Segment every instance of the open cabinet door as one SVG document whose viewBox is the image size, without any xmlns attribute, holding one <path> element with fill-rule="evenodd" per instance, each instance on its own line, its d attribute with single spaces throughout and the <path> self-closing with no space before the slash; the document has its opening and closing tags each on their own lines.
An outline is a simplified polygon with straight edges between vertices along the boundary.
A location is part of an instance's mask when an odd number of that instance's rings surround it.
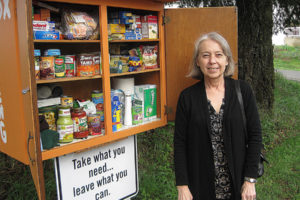
<svg viewBox="0 0 300 200">
<path fill-rule="evenodd" d="M 28 23 L 31 23 L 29 16 L 31 16 L 31 1 L 19 0 L 12 0 L 8 1 L 0 1 L 1 5 L 0 20 L 0 54 L 1 58 L 0 71 L 0 151 L 21 162 L 30 166 L 31 171 L 39 198 L 43 199 L 42 191 L 44 190 L 43 183 L 44 184 L 39 137 L 36 130 L 38 130 L 38 123 L 36 106 L 33 106 L 33 91 L 37 89 L 32 87 L 32 77 L 33 70 L 31 70 L 33 59 L 32 60 L 33 52 L 32 42 L 30 39 L 31 34 L 28 30 Z"/>
<path fill-rule="evenodd" d="M 214 8 L 190 8 L 168 9 L 165 10 L 165 32 L 166 50 L 167 92 L 168 121 L 173 121 L 175 117 L 177 101 L 180 93 L 183 89 L 195 83 L 197 81 L 186 77 L 193 54 L 195 40 L 201 35 L 213 31 L 220 33 L 228 42 L 232 51 L 234 60 L 237 62 L 238 56 L 238 51 L 237 40 L 238 36 L 237 25 L 237 7 L 216 7 Z M 237 63 L 236 65 L 234 77 L 235 79 L 237 76 Z"/>
</svg>

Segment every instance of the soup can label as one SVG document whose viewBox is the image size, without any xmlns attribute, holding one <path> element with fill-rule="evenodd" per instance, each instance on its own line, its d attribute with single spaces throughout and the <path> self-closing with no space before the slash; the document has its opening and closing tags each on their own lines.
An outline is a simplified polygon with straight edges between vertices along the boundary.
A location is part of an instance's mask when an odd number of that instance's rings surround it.
<svg viewBox="0 0 300 200">
<path fill-rule="evenodd" d="M 55 58 L 55 77 L 60 78 L 65 77 L 66 72 L 65 65 L 65 57 L 63 56 L 59 56 Z"/>
<path fill-rule="evenodd" d="M 74 77 L 75 75 L 76 63 L 75 56 L 73 55 L 66 55 L 65 58 L 65 63 L 66 73 L 66 77 Z"/>
<path fill-rule="evenodd" d="M 73 107 L 73 97 L 67 96 L 62 96 L 61 99 L 61 106 L 66 106 Z"/>
</svg>

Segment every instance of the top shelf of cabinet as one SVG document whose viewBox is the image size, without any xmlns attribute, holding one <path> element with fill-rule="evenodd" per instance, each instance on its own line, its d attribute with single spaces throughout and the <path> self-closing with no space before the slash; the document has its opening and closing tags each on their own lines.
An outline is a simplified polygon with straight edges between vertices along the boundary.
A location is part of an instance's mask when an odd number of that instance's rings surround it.
<svg viewBox="0 0 300 200">
<path fill-rule="evenodd" d="M 158 39 L 142 39 L 140 40 L 111 40 L 108 42 L 113 43 L 117 43 L 132 42 L 157 42 L 160 40 Z"/>
<path fill-rule="evenodd" d="M 98 43 L 101 41 L 99 40 L 34 40 L 34 43 Z"/>
</svg>

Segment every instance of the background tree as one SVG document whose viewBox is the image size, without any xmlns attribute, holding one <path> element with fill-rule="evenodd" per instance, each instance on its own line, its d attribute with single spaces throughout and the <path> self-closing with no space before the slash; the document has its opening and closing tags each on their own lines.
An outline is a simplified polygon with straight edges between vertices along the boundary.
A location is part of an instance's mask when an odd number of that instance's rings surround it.
<svg viewBox="0 0 300 200">
<path fill-rule="evenodd" d="M 250 83 L 254 91 L 258 104 L 264 108 L 271 109 L 273 105 L 274 97 L 273 91 L 274 89 L 274 73 L 273 56 L 272 35 L 272 31 L 275 33 L 287 26 L 295 25 L 299 24 L 300 12 L 300 0 L 237 0 L 182 0 L 177 2 L 180 7 L 206 7 L 229 6 L 238 6 L 238 48 L 239 78 L 245 80 Z M 276 13 L 273 18 L 273 9 L 275 9 Z"/>
</svg>

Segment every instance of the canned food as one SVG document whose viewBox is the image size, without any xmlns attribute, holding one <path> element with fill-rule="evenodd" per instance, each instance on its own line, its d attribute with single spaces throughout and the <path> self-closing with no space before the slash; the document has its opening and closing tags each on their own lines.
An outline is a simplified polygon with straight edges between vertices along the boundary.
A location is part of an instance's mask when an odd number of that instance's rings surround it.
<svg viewBox="0 0 300 200">
<path fill-rule="evenodd" d="M 95 68 L 93 64 L 93 55 L 91 54 L 81 54 L 83 55 L 79 55 L 77 59 L 78 59 L 77 66 L 77 76 L 82 77 L 90 76 L 94 76 L 95 74 Z"/>
<path fill-rule="evenodd" d="M 75 75 L 76 64 L 75 57 L 74 55 L 66 55 L 65 58 L 65 63 L 66 73 L 66 77 L 74 77 Z"/>
<path fill-rule="evenodd" d="M 92 102 L 95 104 L 99 104 L 99 103 L 103 104 L 103 94 L 102 92 L 98 90 L 94 90 L 93 92 L 92 90 L 92 96 L 91 94 L 92 100 Z"/>
<path fill-rule="evenodd" d="M 53 79 L 55 78 L 54 63 L 55 57 L 48 56 L 50 57 L 41 57 L 40 74 L 40 79 Z"/>
<path fill-rule="evenodd" d="M 90 135 L 103 135 L 101 129 L 101 127 L 100 116 L 96 114 L 93 114 L 88 116 L 88 123 L 89 131 Z"/>
<path fill-rule="evenodd" d="M 63 56 L 59 56 L 55 58 L 55 67 L 54 65 L 55 73 L 55 77 L 60 78 L 65 77 L 66 72 L 65 65 L 65 57 Z"/>
<path fill-rule="evenodd" d="M 61 99 L 61 104 L 62 106 L 66 106 L 73 107 L 73 97 L 67 96 L 62 96 Z"/>
</svg>

